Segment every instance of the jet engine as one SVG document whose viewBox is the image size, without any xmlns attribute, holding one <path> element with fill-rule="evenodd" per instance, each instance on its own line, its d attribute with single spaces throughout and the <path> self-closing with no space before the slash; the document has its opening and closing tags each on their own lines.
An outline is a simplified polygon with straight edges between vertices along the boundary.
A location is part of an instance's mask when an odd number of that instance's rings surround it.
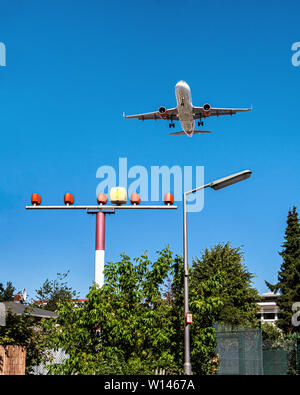
<svg viewBox="0 0 300 395">
<path fill-rule="evenodd" d="M 167 119 L 168 116 L 166 107 L 162 106 L 161 106 L 158 111 L 161 118 L 163 119 Z"/>
<path fill-rule="evenodd" d="M 204 112 L 204 116 L 209 116 L 211 112 L 211 105 L 209 104 L 204 104 L 203 107 Z"/>
</svg>

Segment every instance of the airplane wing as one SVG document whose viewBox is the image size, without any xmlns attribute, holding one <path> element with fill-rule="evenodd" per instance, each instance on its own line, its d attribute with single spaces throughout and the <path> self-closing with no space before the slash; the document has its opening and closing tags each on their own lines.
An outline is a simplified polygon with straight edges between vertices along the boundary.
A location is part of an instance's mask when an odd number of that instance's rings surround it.
<svg viewBox="0 0 300 395">
<path fill-rule="evenodd" d="M 123 114 L 124 118 L 128 119 L 132 119 L 149 120 L 166 119 L 179 120 L 178 115 L 177 108 L 173 108 L 169 109 L 166 109 L 166 110 L 162 115 L 159 111 L 141 114 L 125 116 L 127 115 Z"/>
<path fill-rule="evenodd" d="M 194 119 L 197 119 L 210 116 L 232 115 L 233 115 L 240 112 L 247 112 L 252 110 L 252 108 L 246 108 L 242 109 L 236 108 L 211 108 L 208 114 L 205 114 L 203 107 L 193 107 L 193 114 Z"/>
</svg>

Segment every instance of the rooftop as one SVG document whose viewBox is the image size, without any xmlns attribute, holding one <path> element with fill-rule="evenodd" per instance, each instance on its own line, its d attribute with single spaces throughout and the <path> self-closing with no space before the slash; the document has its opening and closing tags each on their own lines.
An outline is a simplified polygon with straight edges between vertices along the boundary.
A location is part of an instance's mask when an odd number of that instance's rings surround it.
<svg viewBox="0 0 300 395">
<path fill-rule="evenodd" d="M 57 314 L 51 311 L 46 310 L 29 306 L 22 304 L 24 303 L 18 303 L 9 301 L 7 302 L 0 302 L 0 325 L 5 326 L 5 318 L 7 313 L 10 312 L 14 314 L 21 315 L 25 313 L 26 314 L 33 317 L 42 318 L 57 318 L 58 316 Z"/>
</svg>

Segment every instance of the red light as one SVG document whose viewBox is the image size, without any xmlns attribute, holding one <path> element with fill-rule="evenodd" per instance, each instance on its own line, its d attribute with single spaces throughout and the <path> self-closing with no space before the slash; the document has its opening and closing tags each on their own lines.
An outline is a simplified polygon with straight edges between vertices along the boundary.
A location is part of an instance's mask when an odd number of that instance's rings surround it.
<svg viewBox="0 0 300 395">
<path fill-rule="evenodd" d="M 32 206 L 33 205 L 40 205 L 41 203 L 41 196 L 39 194 L 35 193 L 33 193 L 31 199 Z"/>
<path fill-rule="evenodd" d="M 97 201 L 99 205 L 105 205 L 107 202 L 107 196 L 103 193 L 99 193 L 97 197 Z"/>
<path fill-rule="evenodd" d="M 170 193 L 166 193 L 164 197 L 164 203 L 167 205 L 173 205 L 174 203 L 174 196 Z"/>
<path fill-rule="evenodd" d="M 140 195 L 136 193 L 132 193 L 130 199 L 131 204 L 136 205 L 140 204 L 141 200 Z"/>
<path fill-rule="evenodd" d="M 74 202 L 74 196 L 70 193 L 65 193 L 64 198 L 64 203 L 67 205 L 72 205 Z"/>
</svg>

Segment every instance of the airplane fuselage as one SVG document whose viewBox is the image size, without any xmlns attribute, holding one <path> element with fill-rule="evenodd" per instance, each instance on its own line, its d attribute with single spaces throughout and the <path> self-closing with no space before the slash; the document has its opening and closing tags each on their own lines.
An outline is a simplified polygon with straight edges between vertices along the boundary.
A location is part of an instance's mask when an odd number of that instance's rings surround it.
<svg viewBox="0 0 300 395">
<path fill-rule="evenodd" d="M 193 116 L 193 108 L 191 95 L 191 91 L 189 85 L 184 81 L 179 81 L 175 87 L 175 93 L 176 97 L 178 114 L 179 120 L 185 133 L 192 138 L 195 128 L 195 124 Z"/>
</svg>

